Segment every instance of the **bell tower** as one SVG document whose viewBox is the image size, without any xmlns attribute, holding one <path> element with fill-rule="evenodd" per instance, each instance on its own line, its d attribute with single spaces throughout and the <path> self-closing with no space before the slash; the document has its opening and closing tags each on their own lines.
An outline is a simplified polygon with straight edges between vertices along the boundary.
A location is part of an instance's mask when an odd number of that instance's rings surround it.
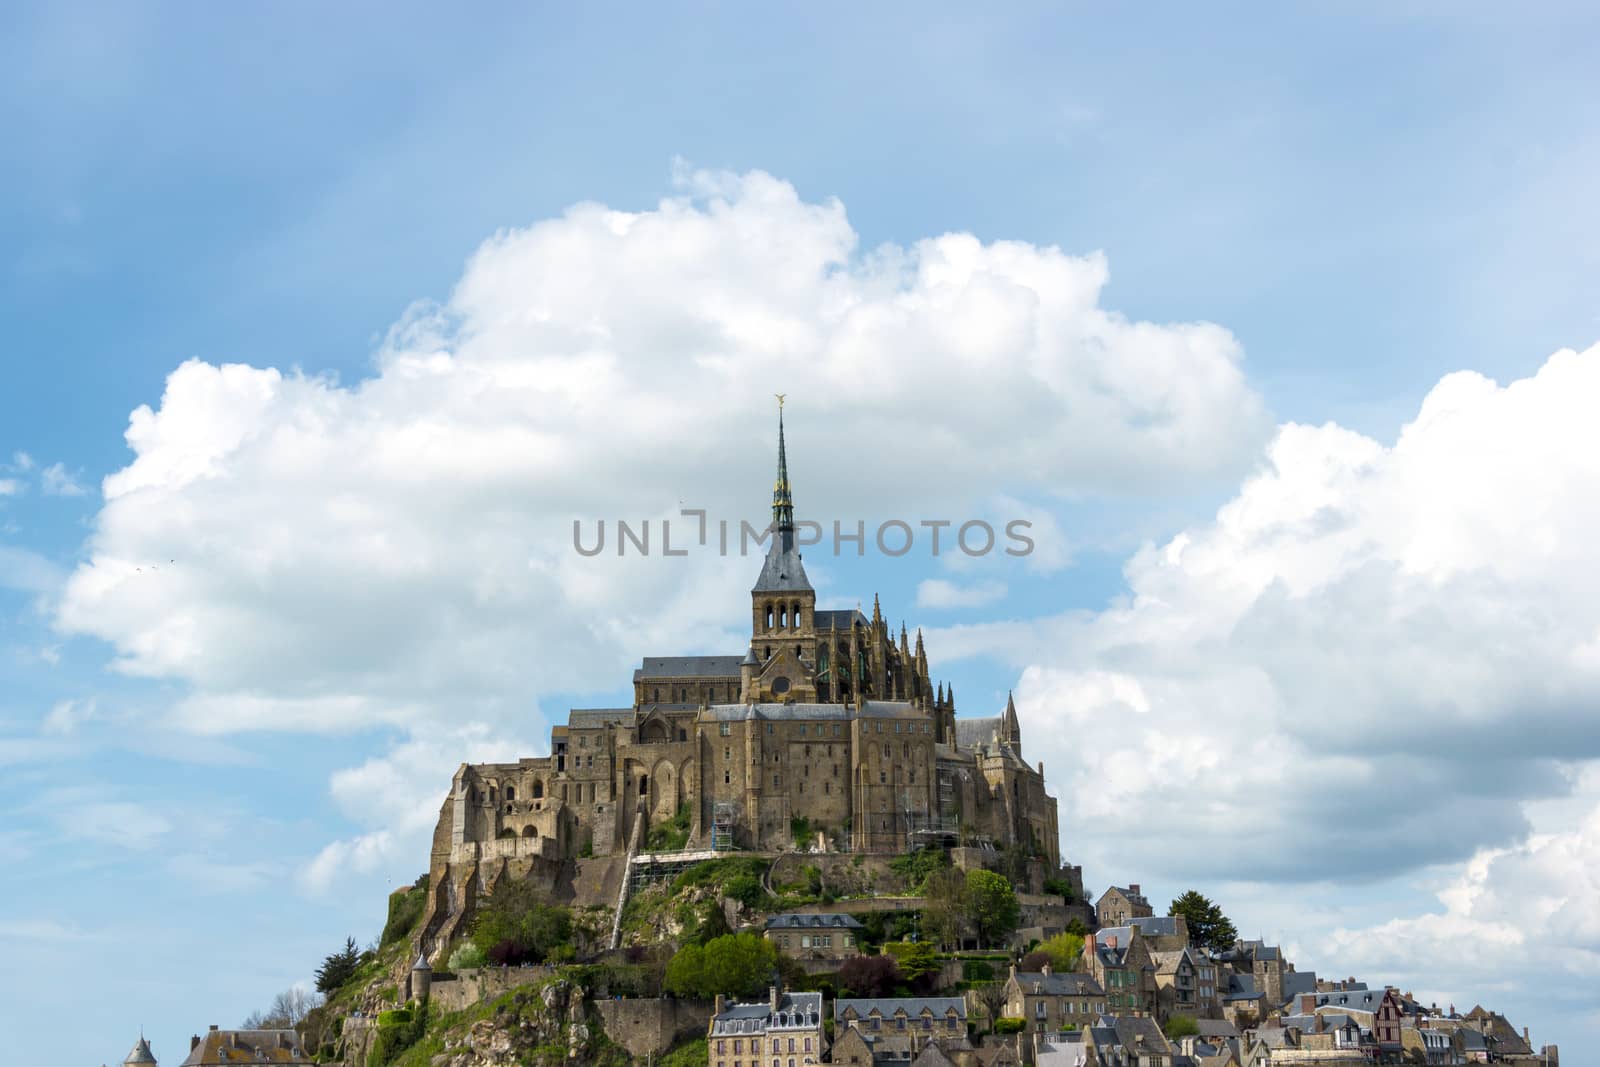
<svg viewBox="0 0 1600 1067">
<path fill-rule="evenodd" d="M 812 701 L 816 699 L 815 673 L 816 669 L 815 593 L 806 575 L 796 542 L 794 512 L 788 474 L 783 418 L 783 394 L 779 394 L 779 432 L 777 474 L 772 499 L 771 540 L 763 566 L 752 592 L 752 628 L 751 651 L 756 662 L 755 675 L 745 695 L 747 700 Z"/>
</svg>

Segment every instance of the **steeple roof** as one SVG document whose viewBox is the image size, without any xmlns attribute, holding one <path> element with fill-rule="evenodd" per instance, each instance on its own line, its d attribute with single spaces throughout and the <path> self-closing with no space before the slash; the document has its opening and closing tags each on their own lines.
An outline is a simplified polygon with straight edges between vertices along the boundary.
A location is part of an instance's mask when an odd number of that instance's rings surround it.
<svg viewBox="0 0 1600 1067">
<path fill-rule="evenodd" d="M 779 395 L 779 441 L 777 475 L 772 498 L 772 541 L 753 592 L 771 592 L 814 591 L 805 573 L 795 539 L 793 504 L 788 475 L 782 412 L 782 395 Z"/>
<path fill-rule="evenodd" d="M 157 1061 L 152 1052 L 147 1040 L 142 1035 L 123 1062 L 126 1065 L 155 1065 Z"/>
</svg>

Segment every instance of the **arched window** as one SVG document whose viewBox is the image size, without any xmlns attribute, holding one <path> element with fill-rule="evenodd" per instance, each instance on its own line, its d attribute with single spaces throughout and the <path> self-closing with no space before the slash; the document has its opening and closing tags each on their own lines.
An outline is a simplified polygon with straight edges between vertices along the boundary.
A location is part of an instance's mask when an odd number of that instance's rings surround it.
<svg viewBox="0 0 1600 1067">
<path fill-rule="evenodd" d="M 515 800 L 515 790 L 513 786 L 507 786 L 505 790 L 505 798 L 508 802 Z"/>
<path fill-rule="evenodd" d="M 774 621 L 774 612 L 773 607 L 769 604 L 765 610 L 765 616 L 764 631 L 771 631 Z"/>
<path fill-rule="evenodd" d="M 535 779 L 532 788 L 532 794 L 535 799 L 541 799 L 544 795 L 544 788 L 542 780 Z"/>
<path fill-rule="evenodd" d="M 639 795 L 644 796 L 648 794 L 648 775 L 641 775 L 639 781 Z"/>
</svg>

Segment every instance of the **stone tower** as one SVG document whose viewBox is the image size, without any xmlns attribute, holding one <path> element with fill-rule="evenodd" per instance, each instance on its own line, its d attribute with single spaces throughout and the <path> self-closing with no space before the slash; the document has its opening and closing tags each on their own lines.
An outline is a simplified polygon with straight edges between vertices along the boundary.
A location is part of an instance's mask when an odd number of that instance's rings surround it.
<svg viewBox="0 0 1600 1067">
<path fill-rule="evenodd" d="M 418 1003 L 425 1002 L 428 998 L 431 991 L 432 969 L 426 958 L 425 953 L 420 953 L 410 972 L 410 1001 Z"/>
</svg>

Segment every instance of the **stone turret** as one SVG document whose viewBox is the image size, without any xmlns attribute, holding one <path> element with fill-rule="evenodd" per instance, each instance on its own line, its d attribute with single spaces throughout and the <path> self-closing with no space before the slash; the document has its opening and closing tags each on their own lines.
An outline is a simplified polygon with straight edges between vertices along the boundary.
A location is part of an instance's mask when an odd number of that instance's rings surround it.
<svg viewBox="0 0 1600 1067">
<path fill-rule="evenodd" d="M 141 1033 L 140 1037 L 128 1055 L 123 1061 L 124 1067 L 155 1067 L 157 1060 L 154 1056 L 148 1042 Z"/>
<path fill-rule="evenodd" d="M 427 961 L 425 954 L 420 953 L 411 969 L 410 976 L 410 1001 L 418 1003 L 426 1001 L 430 995 L 431 987 L 432 968 Z"/>
</svg>

